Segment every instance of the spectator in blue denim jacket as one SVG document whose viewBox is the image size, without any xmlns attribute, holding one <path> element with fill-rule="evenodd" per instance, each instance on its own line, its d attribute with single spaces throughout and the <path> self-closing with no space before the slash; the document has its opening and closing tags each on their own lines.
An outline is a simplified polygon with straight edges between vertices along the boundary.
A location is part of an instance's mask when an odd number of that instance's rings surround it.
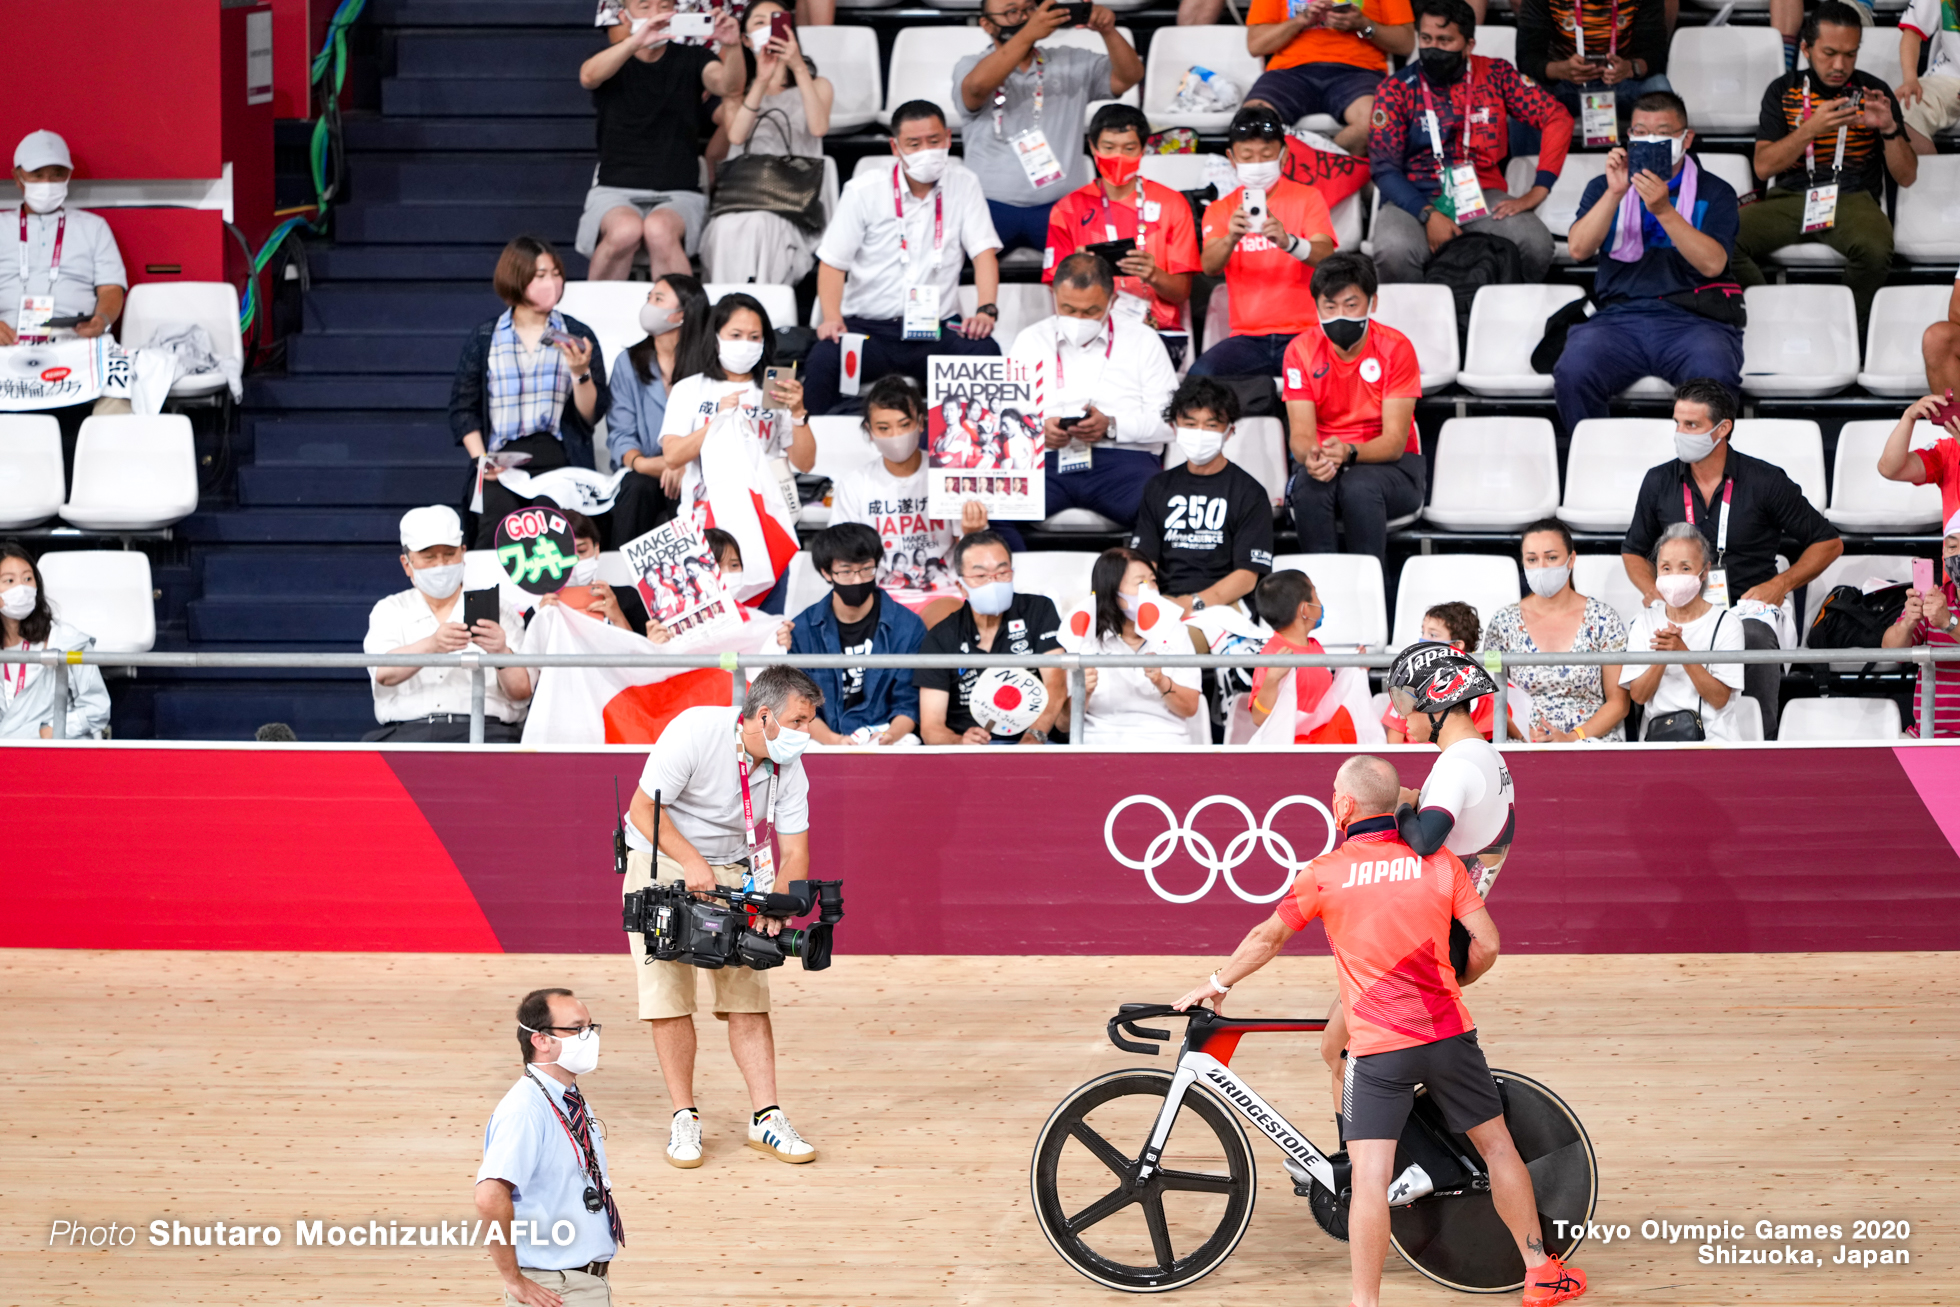
<svg viewBox="0 0 1960 1307">
<path fill-rule="evenodd" d="M 915 614 L 880 591 L 875 577 L 885 549 L 877 531 L 862 523 L 843 523 L 819 532 L 809 544 L 816 569 L 832 586 L 831 593 L 796 616 L 791 626 L 790 653 L 899 654 L 917 652 L 925 635 L 924 625 Z M 821 715 L 809 728 L 817 742 L 825 744 L 867 743 L 885 745 L 913 741 L 919 713 L 918 694 L 909 669 L 863 668 L 807 669 L 824 693 Z"/>
</svg>

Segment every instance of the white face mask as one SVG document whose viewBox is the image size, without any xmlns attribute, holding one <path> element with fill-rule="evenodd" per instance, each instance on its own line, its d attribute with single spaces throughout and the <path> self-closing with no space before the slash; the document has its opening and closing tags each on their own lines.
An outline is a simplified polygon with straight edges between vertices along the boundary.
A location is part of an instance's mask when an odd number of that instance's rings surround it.
<svg viewBox="0 0 1960 1307">
<path fill-rule="evenodd" d="M 653 303 L 649 301 L 639 309 L 639 325 L 650 336 L 659 336 L 678 329 L 682 324 L 682 315 L 679 309 L 670 309 Z"/>
<path fill-rule="evenodd" d="M 1120 609 L 1128 620 L 1135 622 L 1144 603 L 1159 598 L 1159 593 L 1155 587 L 1146 584 L 1141 586 L 1135 595 L 1127 594 L 1119 591 L 1117 596 Z"/>
<path fill-rule="evenodd" d="M 448 599 L 461 587 L 464 577 L 464 563 L 459 563 L 411 569 L 411 579 L 417 589 L 437 599 Z"/>
<path fill-rule="evenodd" d="M 1564 589 L 1571 575 L 1571 566 L 1525 568 L 1525 578 L 1529 587 L 1536 596 L 1548 598 L 1559 593 Z"/>
<path fill-rule="evenodd" d="M 724 371 L 732 375 L 749 373 L 762 358 L 764 344 L 760 341 L 720 339 L 718 341 L 718 359 Z"/>
<path fill-rule="evenodd" d="M 653 21 L 651 18 L 632 18 L 630 25 L 631 34 L 637 36 L 646 25 Z M 657 49 L 669 43 L 668 38 L 660 38 L 652 42 L 647 49 Z"/>
<path fill-rule="evenodd" d="M 780 719 L 776 719 L 777 733 L 775 737 L 766 739 L 766 746 L 770 759 L 780 768 L 795 762 L 811 742 L 812 736 L 807 732 L 792 729 L 781 723 Z"/>
<path fill-rule="evenodd" d="M 920 450 L 919 434 L 914 432 L 895 436 L 873 436 L 872 442 L 884 459 L 894 463 L 904 463 Z"/>
<path fill-rule="evenodd" d="M 1236 165 L 1237 179 L 1242 186 L 1264 189 L 1272 187 L 1281 179 L 1282 160 L 1275 159 L 1269 161 L 1240 163 Z"/>
<path fill-rule="evenodd" d="M 1703 582 L 1699 575 L 1678 573 L 1657 576 L 1656 587 L 1664 601 L 1671 607 L 1680 608 L 1694 601 L 1701 593 Z"/>
<path fill-rule="evenodd" d="M 1671 166 L 1679 166 L 1685 154 L 1685 133 L 1679 136 L 1653 135 L 1629 137 L 1631 142 L 1652 144 L 1667 143 L 1671 146 Z"/>
<path fill-rule="evenodd" d="M 901 155 L 904 170 L 911 179 L 926 184 L 935 183 L 942 177 L 948 164 L 950 153 L 949 149 L 924 149 Z"/>
<path fill-rule="evenodd" d="M 1176 441 L 1190 463 L 1197 465 L 1209 464 L 1222 450 L 1226 434 L 1204 429 L 1180 426 L 1175 429 Z"/>
<path fill-rule="evenodd" d="M 1104 318 L 1095 319 L 1058 315 L 1057 320 L 1058 330 L 1063 337 L 1079 348 L 1087 346 L 1103 330 Z"/>
<path fill-rule="evenodd" d="M 28 208 L 37 213 L 47 213 L 63 207 L 68 189 L 68 182 L 28 182 L 23 184 L 24 201 Z"/>
<path fill-rule="evenodd" d="M 1697 433 L 1675 430 L 1674 441 L 1678 457 L 1681 461 L 1692 464 L 1709 456 L 1714 450 L 1717 443 L 1717 437 L 1714 432 Z"/>
<path fill-rule="evenodd" d="M 601 1035 L 595 1031 L 582 1037 L 558 1038 L 559 1052 L 555 1062 L 534 1061 L 531 1065 L 538 1066 L 556 1065 L 562 1070 L 574 1076 L 586 1074 L 595 1070 L 598 1063 Z"/>
<path fill-rule="evenodd" d="M 0 614 L 17 621 L 30 617 L 36 606 L 38 591 L 34 585 L 23 584 L 14 586 L 0 593 Z"/>
<path fill-rule="evenodd" d="M 598 578 L 599 562 L 597 558 L 582 558 L 574 563 L 570 572 L 570 585 L 588 585 Z"/>
<path fill-rule="evenodd" d="M 966 591 L 975 612 L 982 615 L 997 616 L 1005 612 L 1011 607 L 1015 591 L 1011 581 L 993 581 L 974 588 L 962 580 L 961 585 Z"/>
</svg>

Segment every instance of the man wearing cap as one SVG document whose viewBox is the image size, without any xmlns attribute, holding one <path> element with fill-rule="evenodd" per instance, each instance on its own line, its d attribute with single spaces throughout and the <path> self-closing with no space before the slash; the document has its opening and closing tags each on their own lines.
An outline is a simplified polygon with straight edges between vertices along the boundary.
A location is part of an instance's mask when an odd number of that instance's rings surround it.
<svg viewBox="0 0 1960 1307">
<path fill-rule="evenodd" d="M 109 224 L 96 214 L 66 206 L 67 185 L 74 167 L 65 139 L 52 131 L 37 130 L 22 138 L 14 154 L 13 178 L 24 199 L 17 213 L 0 219 L 0 347 L 75 337 L 94 338 L 109 330 L 123 309 L 128 276 Z M 74 447 L 82 419 L 92 414 L 130 413 L 127 399 L 106 398 L 53 411 L 61 422 L 66 466 L 72 471 Z M 46 327 L 47 320 L 89 315 L 72 327 Z"/>
<path fill-rule="evenodd" d="M 380 600 L 371 611 L 363 650 L 370 654 L 454 654 L 470 648 L 497 655 L 511 651 L 507 632 L 522 632 L 522 618 L 500 597 L 500 621 L 480 620 L 472 627 L 463 625 L 464 549 L 460 517 L 446 504 L 411 509 L 400 521 L 401 562 L 414 587 Z M 370 667 L 376 717 L 382 728 L 363 736 L 365 741 L 467 743 L 472 693 L 470 671 L 460 667 Z M 518 742 L 524 707 L 533 690 L 525 669 L 505 666 L 485 681 L 485 742 Z"/>
</svg>

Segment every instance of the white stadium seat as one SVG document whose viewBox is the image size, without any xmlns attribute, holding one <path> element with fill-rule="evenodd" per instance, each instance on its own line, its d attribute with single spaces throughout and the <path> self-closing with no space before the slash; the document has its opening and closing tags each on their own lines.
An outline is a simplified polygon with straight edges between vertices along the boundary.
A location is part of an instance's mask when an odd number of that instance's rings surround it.
<svg viewBox="0 0 1960 1307">
<path fill-rule="evenodd" d="M 711 305 L 727 294 L 736 293 L 748 294 L 760 302 L 768 314 L 771 328 L 779 328 L 795 324 L 797 320 L 794 288 L 786 285 L 753 283 L 705 283 L 703 289 Z"/>
<path fill-rule="evenodd" d="M 1378 289 L 1376 319 L 1408 336 L 1417 353 L 1424 393 L 1446 388 L 1456 380 L 1460 362 L 1453 291 L 1445 285 L 1423 283 L 1382 284 Z"/>
<path fill-rule="evenodd" d="M 816 446 L 815 461 L 809 474 L 835 480 L 869 462 L 876 454 L 859 417 L 846 415 L 812 415 L 810 423 Z M 804 504 L 798 519 L 800 525 L 818 527 L 828 525 L 830 517 L 830 506 L 818 500 Z"/>
<path fill-rule="evenodd" d="M 1787 473 L 1798 486 L 1811 506 L 1822 512 L 1828 506 L 1821 429 L 1813 419 L 1736 419 L 1732 441 L 1733 448 L 1742 453 L 1776 465 Z"/>
<path fill-rule="evenodd" d="M 636 579 L 624 558 L 623 552 L 616 550 L 602 552 L 599 556 L 598 580 L 612 586 L 632 586 Z"/>
<path fill-rule="evenodd" d="M 1858 384 L 1875 395 L 1914 399 L 1926 393 L 1928 386 L 1921 346 L 1923 332 L 1930 323 L 1946 320 L 1953 288 L 1948 283 L 1929 285 L 1886 286 L 1879 289 L 1872 305 L 1866 339 L 1864 366 L 1857 378 Z"/>
<path fill-rule="evenodd" d="M 1556 515 L 1570 527 L 1584 531 L 1623 531 L 1630 523 L 1640 485 L 1649 469 L 1674 458 L 1673 419 L 1645 418 L 1612 418 L 1583 420 L 1573 432 L 1567 457 L 1564 501 Z"/>
<path fill-rule="evenodd" d="M 879 112 L 880 68 L 877 34 L 873 28 L 860 24 L 842 24 L 831 26 L 797 26 L 795 35 L 803 51 L 835 88 L 829 127 L 830 134 L 855 130 L 876 121 Z"/>
<path fill-rule="evenodd" d="M 1696 158 L 1701 166 L 1728 183 L 1741 198 L 1761 185 L 1754 174 L 1751 156 L 1737 153 L 1698 152 Z"/>
<path fill-rule="evenodd" d="M 1894 221 L 1895 252 L 1911 261 L 1953 264 L 1960 256 L 1960 155 L 1932 155 L 1919 157 L 1917 179 L 1911 187 L 1900 189 Z"/>
<path fill-rule="evenodd" d="M 1143 88 L 1143 109 L 1155 128 L 1186 127 L 1202 133 L 1224 132 L 1235 111 L 1178 113 L 1170 107 L 1183 76 L 1193 66 L 1205 67 L 1236 83 L 1242 97 L 1263 72 L 1263 61 L 1247 52 L 1246 29 L 1237 25 L 1195 26 L 1177 26 L 1172 40 L 1151 41 Z"/>
<path fill-rule="evenodd" d="M 1370 554 L 1335 553 L 1331 554 L 1288 554 L 1275 556 L 1272 571 L 1299 570 L 1308 576 L 1323 602 L 1325 620 L 1314 635 L 1325 648 L 1381 649 L 1386 644 L 1388 629 L 1383 576 L 1380 561 Z"/>
<path fill-rule="evenodd" d="M 1881 478 L 1876 469 L 1876 459 L 1896 421 L 1888 419 L 1847 422 L 1840 428 L 1833 470 L 1833 500 L 1825 516 L 1842 530 L 1866 532 L 1908 532 L 1940 527 L 1942 520 L 1942 495 L 1937 485 L 1916 486 Z M 1909 443 L 1912 449 L 1928 448 L 1944 434 L 1930 423 L 1918 422 Z"/>
<path fill-rule="evenodd" d="M 1536 212 L 1549 231 L 1562 242 L 1569 232 L 1585 189 L 1592 179 L 1604 175 L 1606 154 L 1576 153 L 1568 156 L 1559 177 Z M 1535 157 L 1530 165 L 1533 175 L 1536 167 Z"/>
<path fill-rule="evenodd" d="M 952 92 L 952 70 L 959 60 L 969 54 L 980 54 L 992 48 L 993 41 L 977 27 L 904 27 L 898 33 L 891 50 L 889 87 L 885 103 L 877 118 L 880 123 L 889 126 L 893 109 L 908 101 L 922 98 L 940 105 L 952 132 L 959 133 L 962 107 L 954 103 Z"/>
<path fill-rule="evenodd" d="M 1687 104 L 1691 127 L 1701 133 L 1754 133 L 1763 88 L 1784 73 L 1782 41 L 1778 33 L 1767 26 L 1678 27 L 1671 42 L 1666 74 L 1675 92 Z"/>
<path fill-rule="evenodd" d="M 147 556 L 139 551 L 107 550 L 103 551 L 53 551 L 42 554 L 37 562 L 55 617 L 94 637 L 97 652 L 125 653 L 150 651 L 155 640 L 155 609 L 151 572 Z"/>
<path fill-rule="evenodd" d="M 1083 508 L 1067 508 L 1045 519 L 1042 524 L 1045 530 L 1064 533 L 1074 532 L 1107 534 L 1123 531 L 1122 524 L 1095 511 Z"/>
<path fill-rule="evenodd" d="M 789 579 L 784 593 L 783 617 L 792 619 L 812 604 L 822 599 L 830 587 L 817 572 L 810 550 L 802 549 L 792 556 L 789 565 Z"/>
<path fill-rule="evenodd" d="M 899 0 L 838 0 L 838 8 L 850 10 L 871 10 L 887 8 L 899 3 Z"/>
<path fill-rule="evenodd" d="M 162 329 L 188 324 L 202 326 L 209 336 L 218 359 L 235 363 L 242 372 L 244 354 L 239 327 L 240 310 L 237 290 L 228 282 L 145 282 L 130 289 L 117 336 L 126 350 L 148 346 Z M 230 387 L 223 369 L 178 377 L 168 390 L 171 398 L 194 398 L 219 395 Z"/>
<path fill-rule="evenodd" d="M 1178 191 L 1200 191 L 1209 183 L 1207 156 L 1199 153 L 1157 154 L 1146 153 L 1142 160 L 1141 175 L 1145 179 Z"/>
<path fill-rule="evenodd" d="M 996 302 L 1001 314 L 993 334 L 1004 354 L 1008 353 L 1020 331 L 1036 322 L 1053 315 L 1052 292 L 1048 286 L 1038 283 L 1003 283 L 998 286 Z M 959 302 L 962 316 L 971 315 L 978 305 L 977 288 L 971 284 L 959 287 Z"/>
<path fill-rule="evenodd" d="M 1480 24 L 1476 29 L 1474 54 L 1516 64 L 1517 30 L 1516 26 Z"/>
<path fill-rule="evenodd" d="M 1737 742 L 1760 742 L 1765 739 L 1760 704 L 1747 693 L 1732 695 L 1732 710 L 1734 715 L 1731 723 L 1732 739 Z"/>
<path fill-rule="evenodd" d="M 1013 555 L 1014 583 L 1018 592 L 1043 594 L 1054 602 L 1059 614 L 1066 617 L 1072 609 L 1086 600 L 1090 593 L 1091 575 L 1098 553 L 1091 551 L 1024 551 Z"/>
<path fill-rule="evenodd" d="M 1753 286 L 1744 291 L 1749 320 L 1744 330 L 1743 391 L 1752 396 L 1823 396 L 1837 392 L 1855 381 L 1860 365 L 1854 300 L 1851 290 L 1844 285 L 1790 284 Z"/>
<path fill-rule="evenodd" d="M 1526 417 L 1465 417 L 1444 422 L 1431 462 L 1432 501 L 1424 514 L 1428 521 L 1447 530 L 1514 530 L 1554 513 L 1560 496 L 1555 434 L 1549 419 Z"/>
<path fill-rule="evenodd" d="M 1288 474 L 1286 436 L 1281 419 L 1270 417 L 1239 418 L 1224 446 L 1226 458 L 1259 480 L 1275 510 L 1283 505 Z M 1174 440 L 1167 449 L 1164 462 L 1166 468 L 1179 466 L 1187 460 L 1182 449 Z"/>
<path fill-rule="evenodd" d="M 1330 213 L 1337 250 L 1358 250 L 1363 242 L 1362 193 L 1358 191 L 1340 199 L 1332 206 Z"/>
<path fill-rule="evenodd" d="M 1582 288 L 1570 285 L 1523 284 L 1483 286 L 1477 293 L 1472 307 L 1464 364 L 1456 380 L 1474 394 L 1499 397 L 1539 397 L 1553 394 L 1553 376 L 1532 371 L 1530 357 L 1542 339 L 1547 320 L 1562 307 L 1583 295 Z"/>
<path fill-rule="evenodd" d="M 1835 697 L 1794 699 L 1784 706 L 1779 723 L 1779 740 L 1787 741 L 1897 740 L 1903 735 L 1898 704 L 1890 698 L 1863 698 Z"/>
<path fill-rule="evenodd" d="M 1472 554 L 1414 555 L 1405 561 L 1400 575 L 1391 647 L 1398 650 L 1421 638 L 1421 620 L 1428 607 L 1455 600 L 1471 604 L 1486 627 L 1498 611 L 1521 597 L 1518 565 L 1512 557 Z"/>
<path fill-rule="evenodd" d="M 558 307 L 560 312 L 590 327 L 598 340 L 599 352 L 613 370 L 617 370 L 617 357 L 621 351 L 643 339 L 647 335 L 639 323 L 639 314 L 653 288 L 648 282 L 606 280 L 602 281 L 567 281 Z"/>
<path fill-rule="evenodd" d="M 1607 604 L 1630 626 L 1646 605 L 1639 591 L 1628 576 L 1618 552 L 1610 554 L 1577 554 L 1573 563 L 1572 585 L 1579 593 Z"/>
<path fill-rule="evenodd" d="M 47 413 L 8 413 L 0 415 L 0 530 L 15 530 L 38 525 L 59 513 L 64 497 L 64 466 L 58 419 Z"/>
<path fill-rule="evenodd" d="M 1912 576 L 1912 557 L 1904 555 L 1845 554 L 1835 559 L 1812 581 L 1805 587 L 1806 593 L 1801 643 L 1808 645 L 1808 631 L 1815 622 L 1823 601 L 1835 587 L 1842 585 L 1864 586 L 1868 581 L 1880 581 L 1886 584 L 1910 583 Z"/>
<path fill-rule="evenodd" d="M 196 509 L 198 500 L 196 460 L 191 422 L 182 414 L 91 416 L 83 421 L 77 445 L 71 490 L 60 516 L 72 526 L 103 531 L 158 529 L 178 522 Z"/>
</svg>

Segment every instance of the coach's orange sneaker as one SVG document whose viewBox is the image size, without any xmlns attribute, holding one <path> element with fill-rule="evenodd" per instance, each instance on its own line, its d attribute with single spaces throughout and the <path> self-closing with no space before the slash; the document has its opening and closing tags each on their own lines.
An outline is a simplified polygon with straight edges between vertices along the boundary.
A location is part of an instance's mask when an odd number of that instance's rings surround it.
<svg viewBox="0 0 1960 1307">
<path fill-rule="evenodd" d="M 1543 1307 L 1577 1298 L 1586 1291 L 1587 1283 L 1583 1272 L 1565 1265 L 1557 1257 L 1549 1257 L 1547 1261 L 1528 1271 L 1522 1300 L 1526 1307 Z"/>
</svg>

